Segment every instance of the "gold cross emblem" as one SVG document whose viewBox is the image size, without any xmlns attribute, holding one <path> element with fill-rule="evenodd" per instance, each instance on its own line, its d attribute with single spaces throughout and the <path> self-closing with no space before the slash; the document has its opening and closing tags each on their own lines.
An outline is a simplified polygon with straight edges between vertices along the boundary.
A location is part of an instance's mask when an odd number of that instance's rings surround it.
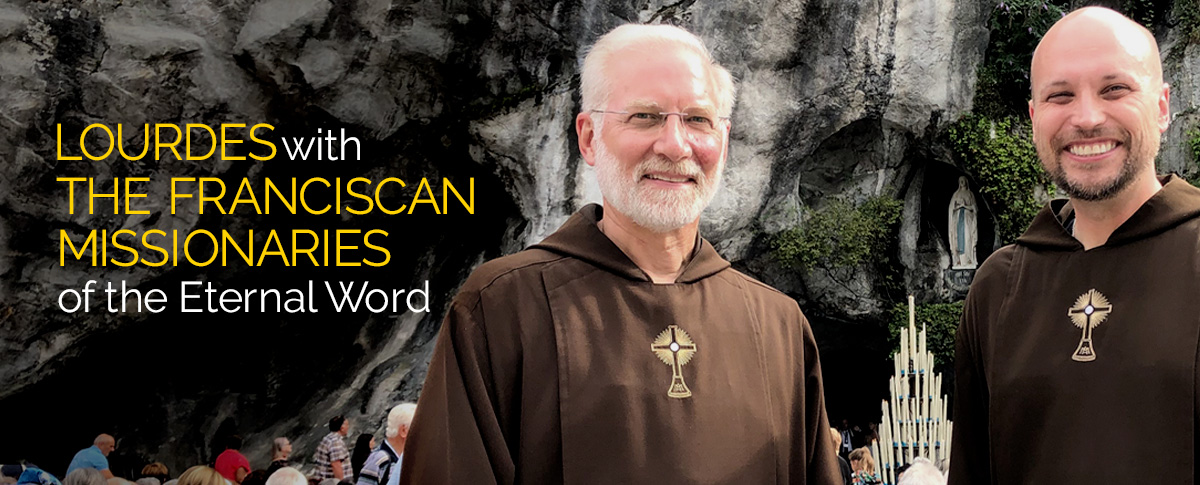
<svg viewBox="0 0 1200 485">
<path fill-rule="evenodd" d="M 1076 326 L 1083 329 L 1081 340 L 1072 357 L 1074 361 L 1087 362 L 1095 360 L 1096 356 L 1092 340 L 1092 329 L 1102 323 L 1112 311 L 1113 307 L 1109 302 L 1106 297 L 1093 288 L 1079 297 L 1074 304 L 1068 311 L 1068 315 Z"/>
<path fill-rule="evenodd" d="M 668 365 L 672 366 L 672 380 L 667 393 L 669 397 L 682 399 L 690 397 L 692 393 L 685 383 L 681 371 L 682 366 L 688 363 L 694 355 L 697 349 L 696 344 L 684 330 L 675 325 L 670 325 L 653 342 L 651 348 L 658 358 Z"/>
</svg>

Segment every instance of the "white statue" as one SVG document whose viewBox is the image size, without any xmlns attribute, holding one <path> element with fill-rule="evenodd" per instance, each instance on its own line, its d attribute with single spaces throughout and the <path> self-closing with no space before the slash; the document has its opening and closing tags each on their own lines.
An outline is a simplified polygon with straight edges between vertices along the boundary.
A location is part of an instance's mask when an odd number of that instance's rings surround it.
<svg viewBox="0 0 1200 485">
<path fill-rule="evenodd" d="M 977 228 L 977 210 L 974 196 L 968 187 L 967 177 L 959 177 L 959 189 L 954 193 L 949 205 L 949 220 L 948 229 L 952 269 L 977 269 L 976 246 L 978 237 Z"/>
</svg>

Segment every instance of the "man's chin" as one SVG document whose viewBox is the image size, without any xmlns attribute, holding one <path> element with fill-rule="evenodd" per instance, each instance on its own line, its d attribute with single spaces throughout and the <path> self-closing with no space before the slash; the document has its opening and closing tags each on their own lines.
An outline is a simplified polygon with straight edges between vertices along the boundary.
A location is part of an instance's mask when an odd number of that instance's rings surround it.
<svg viewBox="0 0 1200 485">
<path fill-rule="evenodd" d="M 1091 180 L 1067 177 L 1054 181 L 1070 198 L 1085 201 L 1101 201 L 1110 199 L 1120 194 L 1131 184 L 1134 177 L 1121 174 L 1117 176 L 1098 180 Z"/>
</svg>

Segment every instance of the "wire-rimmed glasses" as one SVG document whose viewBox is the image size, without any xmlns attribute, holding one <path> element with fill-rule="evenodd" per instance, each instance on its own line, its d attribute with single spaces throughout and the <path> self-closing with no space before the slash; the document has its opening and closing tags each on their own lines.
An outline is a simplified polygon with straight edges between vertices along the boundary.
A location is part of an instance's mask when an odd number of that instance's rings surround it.
<svg viewBox="0 0 1200 485">
<path fill-rule="evenodd" d="M 630 127 L 640 131 L 649 132 L 658 130 L 664 126 L 671 115 L 677 115 L 689 133 L 695 135 L 711 136 L 719 133 L 718 121 L 730 119 L 727 117 L 721 117 L 703 110 L 684 112 L 658 112 L 646 110 L 624 111 L 613 111 L 593 109 L 589 112 L 605 114 L 620 115 L 620 121 Z"/>
</svg>

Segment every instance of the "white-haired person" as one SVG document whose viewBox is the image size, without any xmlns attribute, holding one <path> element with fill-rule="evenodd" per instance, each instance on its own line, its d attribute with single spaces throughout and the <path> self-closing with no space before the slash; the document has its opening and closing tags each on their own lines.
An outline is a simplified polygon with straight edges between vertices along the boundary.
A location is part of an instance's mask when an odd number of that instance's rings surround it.
<svg viewBox="0 0 1200 485">
<path fill-rule="evenodd" d="M 287 437 L 278 437 L 274 439 L 272 446 L 272 460 L 267 469 L 267 474 L 269 478 L 275 471 L 288 466 L 288 462 L 292 449 L 292 445 Z"/>
<path fill-rule="evenodd" d="M 700 234 L 701 215 L 717 192 L 728 154 L 735 88 L 730 72 L 718 65 L 700 37 L 674 26 L 628 24 L 609 31 L 586 53 L 581 72 L 581 109 L 574 119 L 579 154 L 594 172 L 602 204 L 586 204 L 550 236 L 526 250 L 482 264 L 470 275 L 450 304 L 429 365 L 412 428 L 401 484 L 516 483 L 838 483 L 840 474 L 828 430 L 818 352 L 812 329 L 794 299 L 736 270 Z"/>
<path fill-rule="evenodd" d="M 898 485 L 945 485 L 947 482 L 947 478 L 932 461 L 924 457 L 916 457 L 911 464 L 898 478 Z"/>
<path fill-rule="evenodd" d="M 271 474 L 267 479 L 265 485 L 309 485 L 308 478 L 298 470 L 292 467 L 282 467 Z"/>
<path fill-rule="evenodd" d="M 356 485 L 397 485 L 399 481 L 401 466 L 411 424 L 416 411 L 416 404 L 410 403 L 402 403 L 393 407 L 388 413 L 385 432 L 386 438 L 380 446 L 367 457 Z"/>
<path fill-rule="evenodd" d="M 86 468 L 76 468 L 66 475 L 63 481 L 63 485 L 107 485 L 107 480 L 103 475 L 99 469 Z"/>
</svg>

